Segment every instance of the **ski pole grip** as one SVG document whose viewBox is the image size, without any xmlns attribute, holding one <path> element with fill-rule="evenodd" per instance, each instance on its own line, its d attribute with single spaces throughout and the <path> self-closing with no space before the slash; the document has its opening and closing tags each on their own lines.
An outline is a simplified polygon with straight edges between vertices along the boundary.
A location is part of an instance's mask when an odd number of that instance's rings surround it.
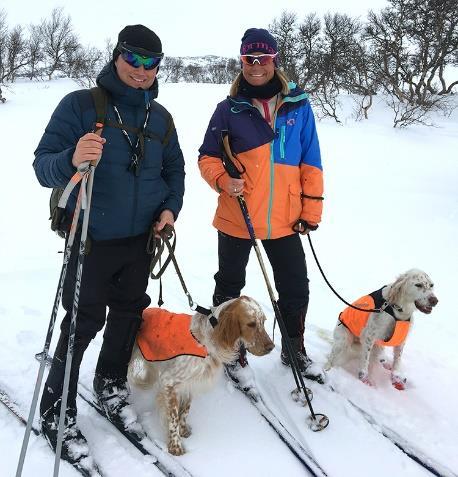
<svg viewBox="0 0 458 477">
<path fill-rule="evenodd" d="M 104 125 L 102 122 L 98 122 L 96 121 L 93 126 L 92 132 L 100 137 L 102 137 L 102 133 L 103 131 Z M 101 159 L 97 159 L 99 160 L 89 161 L 90 165 L 94 166 L 95 168 L 100 160 Z"/>
<path fill-rule="evenodd" d="M 226 171 L 232 179 L 233 178 L 240 179 L 241 177 L 240 171 L 237 168 L 234 163 L 235 159 L 230 149 L 228 131 L 223 129 L 222 134 L 222 146 L 223 144 L 222 153 L 223 157 L 222 161 Z"/>
<path fill-rule="evenodd" d="M 100 122 L 95 122 L 93 126 L 92 132 L 100 136 L 101 136 L 103 130 L 104 124 Z"/>
</svg>

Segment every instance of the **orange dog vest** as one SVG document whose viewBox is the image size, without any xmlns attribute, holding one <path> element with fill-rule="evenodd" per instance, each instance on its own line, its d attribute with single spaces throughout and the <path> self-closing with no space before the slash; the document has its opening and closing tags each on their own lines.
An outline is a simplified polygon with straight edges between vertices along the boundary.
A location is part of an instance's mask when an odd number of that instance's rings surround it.
<svg viewBox="0 0 458 477">
<path fill-rule="evenodd" d="M 208 354 L 206 348 L 199 343 L 193 336 L 190 331 L 191 315 L 185 314 L 176 314 L 160 308 L 146 308 L 143 313 L 143 322 L 137 336 L 137 343 L 144 358 L 149 361 L 164 361 L 182 355 L 190 355 L 205 358 Z"/>
<path fill-rule="evenodd" d="M 359 337 L 368 320 L 370 312 L 361 311 L 348 307 L 339 314 L 339 321 L 348 328 L 355 336 Z M 389 312 L 388 307 L 385 310 L 396 320 L 395 327 L 392 335 L 387 341 L 377 340 L 376 344 L 380 346 L 399 346 L 404 343 L 410 328 L 410 321 L 397 320 L 393 313 Z M 382 295 L 382 288 L 363 297 L 352 303 L 359 308 L 373 309 L 377 309 L 381 308 L 385 301 Z"/>
</svg>

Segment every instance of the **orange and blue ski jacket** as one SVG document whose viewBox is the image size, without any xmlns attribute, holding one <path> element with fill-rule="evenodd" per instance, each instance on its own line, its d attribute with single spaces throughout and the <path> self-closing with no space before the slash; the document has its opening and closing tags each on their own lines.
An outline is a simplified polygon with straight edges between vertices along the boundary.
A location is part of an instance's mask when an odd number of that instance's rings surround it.
<svg viewBox="0 0 458 477">
<path fill-rule="evenodd" d="M 349 329 L 352 334 L 359 337 L 369 318 L 370 312 L 366 312 L 348 307 L 340 313 L 339 318 L 340 322 Z M 391 306 L 387 306 L 384 311 L 390 314 L 395 320 L 395 327 L 392 335 L 387 341 L 377 340 L 376 344 L 380 346 L 388 346 L 393 347 L 402 345 L 406 338 L 410 328 L 410 321 L 398 320 L 395 316 Z M 385 303 L 382 293 L 383 287 L 382 288 L 360 298 L 351 304 L 359 308 L 374 309 L 380 309 Z"/>
<path fill-rule="evenodd" d="M 205 358 L 208 354 L 207 349 L 194 338 L 190 331 L 191 320 L 192 316 L 187 314 L 176 314 L 160 308 L 146 308 L 142 314 L 143 321 L 137 337 L 137 343 L 144 358 L 149 361 L 162 361 L 171 359 L 177 356 L 188 355 Z"/>
<path fill-rule="evenodd" d="M 303 90 L 290 83 L 290 93 L 285 96 L 280 94 L 271 127 L 250 99 L 239 96 L 227 98 L 218 105 L 211 119 L 202 145 L 199 150 L 199 167 L 202 176 L 213 189 L 220 193 L 213 225 L 220 231 L 239 238 L 250 238 L 237 200 L 218 189 L 217 180 L 227 174 L 221 160 L 221 131 L 228 129 L 231 149 L 240 164 L 236 164 L 239 170 L 244 169 L 244 195 L 257 239 L 274 239 L 293 234 L 292 226 L 301 218 L 314 226 L 320 222 L 322 210 L 323 178 L 320 151 L 313 113 L 307 96 Z"/>
</svg>

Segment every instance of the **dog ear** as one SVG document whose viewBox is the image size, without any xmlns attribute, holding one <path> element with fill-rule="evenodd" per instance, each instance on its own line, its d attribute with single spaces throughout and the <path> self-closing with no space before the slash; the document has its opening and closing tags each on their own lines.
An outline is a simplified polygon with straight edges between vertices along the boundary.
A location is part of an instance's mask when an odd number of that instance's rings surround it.
<svg viewBox="0 0 458 477">
<path fill-rule="evenodd" d="M 241 330 L 239 318 L 239 313 L 237 313 L 237 308 L 230 304 L 219 313 L 218 319 L 218 323 L 214 330 L 214 338 L 217 343 L 224 348 L 229 348 L 230 349 L 234 348 L 236 341 L 241 337 Z"/>
<path fill-rule="evenodd" d="M 389 303 L 398 304 L 404 301 L 405 290 L 405 286 L 410 278 L 408 273 L 406 273 L 399 276 L 396 280 L 391 286 L 387 299 Z"/>
</svg>

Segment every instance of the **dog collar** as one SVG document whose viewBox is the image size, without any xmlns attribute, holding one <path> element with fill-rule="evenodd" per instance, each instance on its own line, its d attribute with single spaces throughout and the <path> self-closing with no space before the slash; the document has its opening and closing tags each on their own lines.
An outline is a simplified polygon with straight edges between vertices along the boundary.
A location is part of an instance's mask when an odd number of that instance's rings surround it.
<svg viewBox="0 0 458 477">
<path fill-rule="evenodd" d="M 402 313 L 403 309 L 397 305 L 395 304 L 390 304 L 389 302 L 385 301 L 381 307 L 380 312 L 384 311 L 394 318 L 396 321 L 400 321 L 399 320 L 395 315 L 395 311 L 399 312 L 397 313 Z M 403 321 L 410 321 L 410 317 L 408 320 L 400 320 Z"/>
<path fill-rule="evenodd" d="M 209 321 L 213 328 L 215 328 L 216 327 L 218 323 L 217 318 L 216 318 L 211 310 L 203 307 L 199 305 L 197 305 L 195 309 L 195 311 L 204 315 L 209 319 Z"/>
</svg>

